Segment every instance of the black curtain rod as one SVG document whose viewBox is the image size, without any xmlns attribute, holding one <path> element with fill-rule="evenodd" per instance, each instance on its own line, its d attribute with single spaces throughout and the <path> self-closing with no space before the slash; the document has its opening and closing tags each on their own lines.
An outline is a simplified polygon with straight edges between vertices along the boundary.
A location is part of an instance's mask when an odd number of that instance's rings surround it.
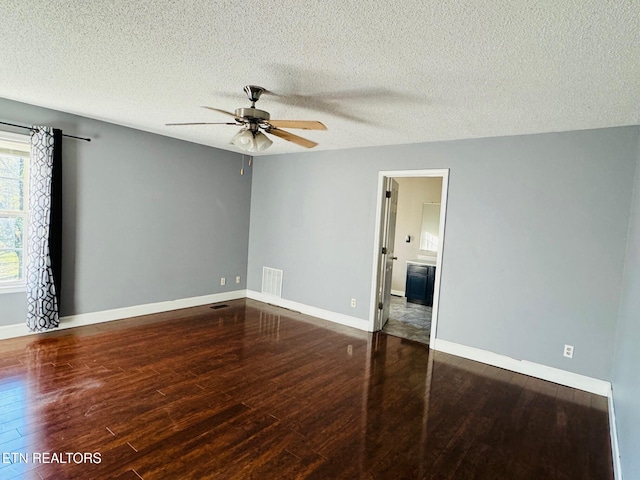
<svg viewBox="0 0 640 480">
<path fill-rule="evenodd" d="M 34 128 L 32 127 L 14 124 L 0 121 L 0 124 L 11 126 L 24 129 L 33 130 Z M 85 138 L 71 135 L 63 134 L 61 134 L 65 137 L 81 140 L 89 142 L 92 140 L 89 138 Z"/>
</svg>

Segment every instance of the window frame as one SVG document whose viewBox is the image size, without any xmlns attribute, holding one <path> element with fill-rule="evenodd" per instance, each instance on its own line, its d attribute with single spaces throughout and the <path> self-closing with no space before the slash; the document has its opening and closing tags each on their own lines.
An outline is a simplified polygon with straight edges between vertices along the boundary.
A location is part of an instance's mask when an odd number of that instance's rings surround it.
<svg viewBox="0 0 640 480">
<path fill-rule="evenodd" d="M 22 253 L 23 257 L 22 268 L 20 279 L 16 280 L 6 281 L 0 280 L 0 294 L 9 293 L 17 293 L 26 291 L 26 262 L 29 233 L 28 227 L 29 219 L 29 171 L 31 160 L 30 135 L 27 135 L 4 131 L 0 131 L 0 143 L 5 142 L 25 145 L 28 153 L 24 173 L 23 195 L 24 211 L 16 210 L 0 209 L 0 218 L 23 218 L 23 242 Z"/>
</svg>

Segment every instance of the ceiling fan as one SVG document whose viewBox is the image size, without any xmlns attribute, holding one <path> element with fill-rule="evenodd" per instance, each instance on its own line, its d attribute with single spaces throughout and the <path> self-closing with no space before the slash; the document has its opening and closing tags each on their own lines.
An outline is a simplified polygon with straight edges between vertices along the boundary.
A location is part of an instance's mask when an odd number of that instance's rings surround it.
<svg viewBox="0 0 640 480">
<path fill-rule="evenodd" d="M 281 128 L 289 128 L 311 130 L 327 130 L 326 126 L 318 121 L 294 120 L 271 120 L 268 112 L 256 108 L 255 104 L 266 90 L 262 86 L 248 85 L 243 88 L 251 103 L 251 108 L 239 108 L 233 113 L 221 109 L 205 106 L 204 108 L 221 113 L 234 118 L 234 122 L 200 122 L 178 123 L 167 123 L 166 126 L 195 125 L 214 125 L 219 124 L 240 126 L 241 130 L 229 141 L 242 150 L 250 152 L 262 151 L 270 147 L 273 143 L 265 133 L 276 136 L 306 148 L 314 148 L 317 143 L 286 131 Z"/>
</svg>

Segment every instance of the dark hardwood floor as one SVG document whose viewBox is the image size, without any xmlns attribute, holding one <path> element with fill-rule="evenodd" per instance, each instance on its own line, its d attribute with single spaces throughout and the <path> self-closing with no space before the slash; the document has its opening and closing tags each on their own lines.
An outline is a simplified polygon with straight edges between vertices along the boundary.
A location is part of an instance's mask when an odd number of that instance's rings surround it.
<svg viewBox="0 0 640 480">
<path fill-rule="evenodd" d="M 391 336 L 361 332 L 249 300 L 236 300 L 217 310 L 207 306 L 21 338 L 0 341 L 0 478 L 48 479 L 86 478 L 111 479 L 284 479 L 291 478 L 343 479 L 613 479 L 606 398 L 604 398 L 438 352 L 430 352 L 425 345 Z"/>
</svg>

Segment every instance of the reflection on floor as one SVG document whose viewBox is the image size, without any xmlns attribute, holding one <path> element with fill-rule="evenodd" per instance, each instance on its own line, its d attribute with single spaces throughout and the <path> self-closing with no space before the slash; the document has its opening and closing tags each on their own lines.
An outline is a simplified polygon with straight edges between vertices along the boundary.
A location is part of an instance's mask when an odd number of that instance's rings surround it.
<svg viewBox="0 0 640 480">
<path fill-rule="evenodd" d="M 421 343 L 428 344 L 430 333 L 432 308 L 423 305 L 407 302 L 405 297 L 401 297 L 392 295 L 391 300 L 389 319 L 382 331 L 388 334 L 416 341 Z"/>
</svg>

